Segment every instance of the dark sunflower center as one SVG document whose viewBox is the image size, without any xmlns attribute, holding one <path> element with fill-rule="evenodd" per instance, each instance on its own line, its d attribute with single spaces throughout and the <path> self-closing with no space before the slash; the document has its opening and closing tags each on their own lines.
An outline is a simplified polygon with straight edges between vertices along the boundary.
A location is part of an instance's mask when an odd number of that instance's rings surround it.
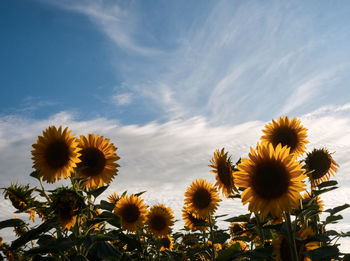
<svg viewBox="0 0 350 261">
<path fill-rule="evenodd" d="M 166 221 L 164 217 L 165 216 L 158 215 L 151 217 L 150 224 L 151 228 L 158 231 L 162 231 L 166 226 Z"/>
<path fill-rule="evenodd" d="M 63 141 L 54 141 L 48 145 L 45 151 L 44 156 L 46 162 L 51 168 L 55 169 L 59 169 L 63 167 L 68 163 L 70 156 L 70 151 L 68 145 Z"/>
<path fill-rule="evenodd" d="M 189 218 L 192 224 L 197 227 L 204 226 L 205 226 L 207 222 L 206 223 L 205 219 L 197 218 L 192 215 L 194 214 L 189 213 Z"/>
<path fill-rule="evenodd" d="M 170 243 L 171 243 L 169 239 L 170 238 L 165 237 L 167 238 L 162 238 L 161 243 L 163 247 L 169 249 L 170 247 Z"/>
<path fill-rule="evenodd" d="M 101 173 L 104 169 L 106 162 L 106 160 L 104 154 L 99 149 L 95 148 L 86 148 L 81 151 L 81 162 L 78 166 L 83 168 L 82 171 L 85 175 L 90 176 L 95 176 Z"/>
<path fill-rule="evenodd" d="M 140 213 L 139 209 L 136 205 L 130 204 L 123 207 L 121 212 L 121 216 L 125 221 L 129 223 L 133 223 L 136 222 L 140 215 Z"/>
<path fill-rule="evenodd" d="M 289 147 L 292 153 L 296 148 L 298 144 L 298 136 L 296 130 L 294 130 L 288 127 L 279 127 L 273 132 L 272 136 L 272 140 L 271 142 L 275 148 L 280 142 L 283 146 L 287 145 Z"/>
<path fill-rule="evenodd" d="M 193 195 L 193 205 L 198 209 L 203 209 L 209 206 L 211 202 L 211 196 L 210 192 L 203 188 L 198 188 Z"/>
<path fill-rule="evenodd" d="M 70 194 L 63 196 L 57 198 L 56 209 L 58 213 L 59 216 L 63 219 L 69 219 L 73 216 L 77 214 L 75 213 L 78 209 L 79 208 L 77 200 L 73 195 L 68 195 Z"/>
<path fill-rule="evenodd" d="M 291 254 L 289 246 L 287 241 L 284 237 L 283 239 L 280 246 L 280 252 L 281 260 L 284 261 L 291 261 L 293 260 Z M 298 240 L 296 240 L 296 244 L 297 252 L 300 253 L 300 251 L 303 246 L 302 242 Z M 304 260 L 304 256 L 303 254 L 301 260 Z"/>
<path fill-rule="evenodd" d="M 313 179 L 317 179 L 323 177 L 329 170 L 331 166 L 331 160 L 328 154 L 328 153 L 325 152 L 321 150 L 317 151 L 315 151 L 308 155 L 306 162 L 309 168 L 309 170 L 314 170 L 313 174 L 312 172 L 312 177 Z"/>
<path fill-rule="evenodd" d="M 220 180 L 223 184 L 227 186 L 231 186 L 232 184 L 232 170 L 231 168 L 226 161 L 222 160 L 221 159 L 218 163 L 217 170 L 218 175 Z"/>
<path fill-rule="evenodd" d="M 255 172 L 252 178 L 252 188 L 261 198 L 269 200 L 278 198 L 287 192 L 288 190 L 290 180 L 289 175 L 285 167 L 282 163 L 273 160 L 258 163 L 256 167 Z"/>
</svg>

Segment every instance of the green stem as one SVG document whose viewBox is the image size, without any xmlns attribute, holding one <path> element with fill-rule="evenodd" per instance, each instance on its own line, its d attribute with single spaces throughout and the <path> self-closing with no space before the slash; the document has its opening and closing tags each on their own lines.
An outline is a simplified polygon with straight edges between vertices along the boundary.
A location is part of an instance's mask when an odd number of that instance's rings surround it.
<svg viewBox="0 0 350 261">
<path fill-rule="evenodd" d="M 209 219 L 210 231 L 210 237 L 212 244 L 212 251 L 213 255 L 212 256 L 212 260 L 215 260 L 216 251 L 215 250 L 214 242 L 213 227 L 212 219 L 211 215 L 209 215 Z"/>
<path fill-rule="evenodd" d="M 293 261 L 298 261 L 298 254 L 296 245 L 294 232 L 292 228 L 290 213 L 285 212 L 284 214 L 287 226 L 288 235 L 288 239 L 289 243 L 290 251 L 292 258 Z"/>
<path fill-rule="evenodd" d="M 51 199 L 49 197 L 46 193 L 42 182 L 42 178 L 40 175 L 39 180 L 42 192 L 44 196 L 47 200 L 50 204 L 51 203 Z"/>
<path fill-rule="evenodd" d="M 265 237 L 264 232 L 262 227 L 260 218 L 259 218 L 258 214 L 255 214 L 255 216 L 257 223 L 258 229 L 260 236 L 262 244 L 264 245 L 265 241 Z"/>
</svg>

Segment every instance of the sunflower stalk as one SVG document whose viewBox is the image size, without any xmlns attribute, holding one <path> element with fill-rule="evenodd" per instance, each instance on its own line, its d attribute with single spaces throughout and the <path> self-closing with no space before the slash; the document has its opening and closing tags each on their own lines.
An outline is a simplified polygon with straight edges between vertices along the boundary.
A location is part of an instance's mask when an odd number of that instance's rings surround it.
<svg viewBox="0 0 350 261">
<path fill-rule="evenodd" d="M 49 196 L 47 195 L 42 182 L 42 177 L 40 176 L 39 180 L 41 188 L 42 193 L 49 203 L 51 203 L 51 200 Z"/>
<path fill-rule="evenodd" d="M 211 215 L 209 213 L 209 217 L 208 221 L 209 219 L 210 231 L 210 239 L 212 240 L 210 240 L 212 243 L 212 260 L 215 260 L 216 250 L 215 251 L 214 240 L 213 225 L 213 224 Z"/>
<path fill-rule="evenodd" d="M 299 261 L 297 249 L 295 239 L 294 232 L 292 228 L 290 213 L 286 212 L 284 214 L 287 226 L 288 236 L 289 245 L 290 251 L 292 258 L 293 261 Z"/>
<path fill-rule="evenodd" d="M 256 219 L 257 223 L 258 230 L 259 232 L 262 244 L 266 243 L 265 242 L 265 236 L 264 231 L 262 227 L 262 223 L 260 219 L 258 214 L 255 214 Z"/>
</svg>

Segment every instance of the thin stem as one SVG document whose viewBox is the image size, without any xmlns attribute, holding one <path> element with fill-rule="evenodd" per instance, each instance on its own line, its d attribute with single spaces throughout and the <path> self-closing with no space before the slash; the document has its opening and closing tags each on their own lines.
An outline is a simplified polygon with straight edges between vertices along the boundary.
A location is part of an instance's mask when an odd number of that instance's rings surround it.
<svg viewBox="0 0 350 261">
<path fill-rule="evenodd" d="M 291 221 L 290 214 L 285 212 L 284 214 L 287 226 L 288 235 L 288 239 L 289 243 L 290 251 L 292 258 L 293 261 L 298 261 L 298 256 L 296 244 L 295 239 L 294 231 L 292 230 L 292 226 Z"/>
<path fill-rule="evenodd" d="M 258 229 L 260 236 L 262 244 L 264 245 L 265 241 L 265 237 L 263 229 L 261 225 L 261 221 L 258 215 L 256 213 L 255 216 L 257 223 Z"/>
<path fill-rule="evenodd" d="M 50 204 L 51 203 L 51 199 L 49 197 L 46 193 L 42 182 L 42 178 L 40 175 L 39 180 L 42 192 L 44 196 L 47 200 Z"/>
<path fill-rule="evenodd" d="M 214 242 L 213 227 L 212 218 L 210 214 L 209 213 L 209 217 L 210 231 L 210 237 L 212 244 L 212 251 L 213 255 L 212 256 L 212 260 L 215 260 L 216 251 L 215 250 Z"/>
</svg>

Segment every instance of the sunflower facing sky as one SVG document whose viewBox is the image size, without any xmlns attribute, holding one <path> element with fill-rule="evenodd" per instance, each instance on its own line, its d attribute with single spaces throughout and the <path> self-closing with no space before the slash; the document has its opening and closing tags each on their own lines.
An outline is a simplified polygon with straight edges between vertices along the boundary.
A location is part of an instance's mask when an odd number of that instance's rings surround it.
<svg viewBox="0 0 350 261">
<path fill-rule="evenodd" d="M 60 181 L 61 177 L 68 178 L 73 170 L 80 161 L 79 154 L 78 142 L 74 135 L 71 135 L 66 127 L 62 132 L 62 125 L 58 129 L 54 126 L 50 126 L 43 132 L 43 136 L 38 136 L 36 143 L 32 145 L 34 149 L 32 151 L 33 167 L 38 171 L 40 176 L 47 182 L 52 183 L 57 180 Z"/>
<path fill-rule="evenodd" d="M 305 256 L 303 253 L 309 251 L 316 249 L 320 247 L 320 242 L 314 241 L 309 242 L 305 243 L 304 241 L 309 237 L 311 237 L 315 235 L 311 227 L 308 227 L 304 229 L 300 229 L 296 234 L 297 236 L 295 241 L 296 241 L 297 252 L 301 254 L 301 259 L 299 260 L 306 261 L 311 261 L 311 259 Z M 273 248 L 274 248 L 273 252 L 273 256 L 275 257 L 277 261 L 292 261 L 291 253 L 290 252 L 290 248 L 286 237 L 282 235 L 278 235 L 276 239 L 272 241 Z"/>
<path fill-rule="evenodd" d="M 280 117 L 276 122 L 273 118 L 272 123 L 268 123 L 263 130 L 264 135 L 261 137 L 261 141 L 271 143 L 275 149 L 277 145 L 280 144 L 283 146 L 288 146 L 290 149 L 290 153 L 294 153 L 298 156 L 302 155 L 306 149 L 305 145 L 309 142 L 306 140 L 307 136 L 307 129 L 303 127 L 298 119 L 294 118 L 291 121 L 288 116 L 286 117 Z"/>
<path fill-rule="evenodd" d="M 115 175 L 117 174 L 119 165 L 114 162 L 120 159 L 116 152 L 117 148 L 107 139 L 102 136 L 90 134 L 86 137 L 81 135 L 79 142 L 79 146 L 81 155 L 80 158 L 81 161 L 78 165 L 79 172 L 78 173 L 81 178 L 86 178 L 88 182 L 84 185 L 89 189 L 91 189 L 103 186 L 105 184 L 109 184 Z"/>
<path fill-rule="evenodd" d="M 215 174 L 216 174 L 216 181 L 215 186 L 222 190 L 222 194 L 227 198 L 231 195 L 232 195 L 234 191 L 238 192 L 238 191 L 234 184 L 233 173 L 231 165 L 232 165 L 230 159 L 226 156 L 229 154 L 224 152 L 224 148 L 222 148 L 221 151 L 217 150 L 214 152 L 214 156 L 211 160 L 211 165 L 207 165 L 213 168 L 213 170 L 209 171 Z"/>
<path fill-rule="evenodd" d="M 152 234 L 156 237 L 162 237 L 167 235 L 171 233 L 172 229 L 171 227 L 174 225 L 174 218 L 173 211 L 168 207 L 166 207 L 162 204 L 157 204 L 159 205 L 152 206 L 147 214 L 147 217 L 146 224 L 149 231 Z"/>
<path fill-rule="evenodd" d="M 182 212 L 182 216 L 186 226 L 193 231 L 199 230 L 200 231 L 204 231 L 208 229 L 209 227 L 208 225 L 209 221 L 208 217 L 204 218 L 197 217 L 192 213 L 188 210 L 187 206 L 184 206 Z"/>
<path fill-rule="evenodd" d="M 286 146 L 282 147 L 280 143 L 275 149 L 271 144 L 263 143 L 257 146 L 256 151 L 251 147 L 249 155 L 249 159 L 242 159 L 242 162 L 237 166 L 238 170 L 234 173 L 236 185 L 245 189 L 241 196 L 243 204 L 249 203 L 249 210 L 264 217 L 270 214 L 274 217 L 279 217 L 284 211 L 288 212 L 299 206 L 300 192 L 304 191 L 305 184 L 302 182 L 306 177 L 300 163 L 296 160 L 295 155 L 289 153 L 290 149 Z"/>
<path fill-rule="evenodd" d="M 113 212 L 121 217 L 122 228 L 130 232 L 136 232 L 137 228 L 143 225 L 146 219 L 147 210 L 147 206 L 146 206 L 141 198 L 132 194 L 131 196 L 127 196 L 123 197 L 118 201 Z"/>
<path fill-rule="evenodd" d="M 320 149 L 315 149 L 311 152 L 307 154 L 305 161 L 305 167 L 308 172 L 313 171 L 309 175 L 310 180 L 313 184 L 317 185 L 325 181 L 329 180 L 331 175 L 334 176 L 339 166 L 334 160 L 328 150 L 324 148 Z"/>
<path fill-rule="evenodd" d="M 189 211 L 195 215 L 196 217 L 203 218 L 209 217 L 209 215 L 213 214 L 218 206 L 218 202 L 221 201 L 217 192 L 216 188 L 210 183 L 209 183 L 203 179 L 199 179 L 192 182 L 192 183 L 185 193 L 185 203 L 187 206 Z"/>
<path fill-rule="evenodd" d="M 69 229 L 75 225 L 77 216 L 82 208 L 84 203 L 82 197 L 75 191 L 71 189 L 65 188 L 60 188 L 53 196 L 53 207 L 55 211 L 58 221 L 61 225 L 63 229 Z"/>
</svg>

